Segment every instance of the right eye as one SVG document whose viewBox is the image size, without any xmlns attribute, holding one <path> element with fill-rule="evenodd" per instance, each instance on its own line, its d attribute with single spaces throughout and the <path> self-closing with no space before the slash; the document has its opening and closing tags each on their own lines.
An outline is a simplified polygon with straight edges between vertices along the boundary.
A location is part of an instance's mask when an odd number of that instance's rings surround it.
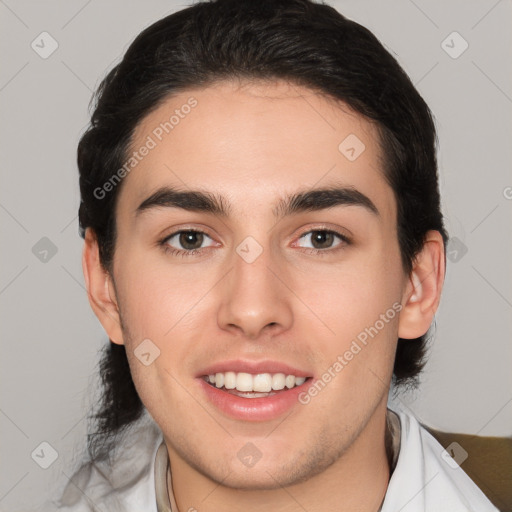
<svg viewBox="0 0 512 512">
<path fill-rule="evenodd" d="M 212 240 L 206 233 L 196 230 L 180 230 L 166 237 L 161 243 L 165 251 L 171 253 L 169 254 L 184 256 L 191 256 L 202 251 L 203 247 L 201 247 L 204 242 L 206 237 Z M 177 248 L 174 244 L 182 246 Z"/>
</svg>

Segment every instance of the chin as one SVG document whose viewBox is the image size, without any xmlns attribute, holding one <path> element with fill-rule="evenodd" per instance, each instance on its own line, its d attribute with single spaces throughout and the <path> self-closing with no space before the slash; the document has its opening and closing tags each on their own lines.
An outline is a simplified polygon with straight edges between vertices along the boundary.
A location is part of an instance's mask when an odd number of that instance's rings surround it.
<svg viewBox="0 0 512 512">
<path fill-rule="evenodd" d="M 284 487 L 298 484 L 304 482 L 321 473 L 335 461 L 333 457 L 317 457 L 313 454 L 297 453 L 293 459 L 286 459 L 289 453 L 274 453 L 271 460 L 258 459 L 247 460 L 245 466 L 238 458 L 227 460 L 222 464 L 213 464 L 208 468 L 203 465 L 194 464 L 195 468 L 206 477 L 222 486 L 243 491 L 251 491 L 274 490 Z M 243 460 L 243 451 L 241 456 Z"/>
</svg>

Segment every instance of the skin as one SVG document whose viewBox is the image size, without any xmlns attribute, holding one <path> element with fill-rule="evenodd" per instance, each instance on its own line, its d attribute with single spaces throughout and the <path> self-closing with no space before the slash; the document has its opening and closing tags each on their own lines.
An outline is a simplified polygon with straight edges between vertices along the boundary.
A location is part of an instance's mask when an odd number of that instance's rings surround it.
<svg viewBox="0 0 512 512">
<path fill-rule="evenodd" d="M 444 273 L 443 240 L 437 231 L 430 232 L 409 276 L 402 267 L 396 229 L 396 200 L 382 172 L 382 153 L 376 127 L 350 109 L 303 87 L 280 82 L 223 82 L 171 96 L 137 126 L 131 146 L 138 149 L 155 128 L 193 95 L 199 104 L 125 177 L 116 206 L 117 237 L 112 276 L 101 267 L 94 233 L 88 229 L 83 254 L 84 273 L 91 305 L 113 343 L 125 344 L 133 379 L 142 401 L 163 432 L 171 463 L 173 491 L 180 510 L 219 511 L 268 509 L 283 511 L 376 511 L 381 504 L 390 478 L 384 443 L 386 406 L 398 337 L 415 338 L 427 332 L 439 303 Z M 271 421 L 251 422 L 230 419 L 206 400 L 195 377 L 198 371 L 211 363 L 228 359 L 277 360 L 307 371 L 317 379 L 346 351 L 357 334 L 373 324 L 396 302 L 403 308 L 307 405 L 296 404 L 289 415 Z M 360 206 L 342 206 L 275 219 L 271 211 L 277 200 L 300 189 L 322 188 L 332 184 L 353 187 L 369 197 L 379 211 L 377 215 Z M 162 185 L 207 191 L 225 196 L 232 210 L 228 218 L 173 208 L 157 208 L 135 215 L 138 205 Z M 165 252 L 159 242 L 166 236 L 192 227 L 206 233 L 200 253 L 183 258 Z M 250 265 L 236 253 L 236 247 L 249 235 L 263 247 L 263 253 Z M 337 147 L 350 134 L 355 134 L 367 147 L 355 161 L 349 161 Z M 147 337 L 159 348 L 160 356 L 149 366 L 142 365 L 133 351 Z M 330 242 L 314 246 L 310 231 L 330 228 L 351 237 L 349 245 L 336 237 Z M 250 469 L 237 458 L 237 452 L 250 441 L 263 455 Z M 185 252 L 177 236 L 167 243 Z M 310 249 L 320 247 L 322 254 L 313 254 Z"/>
</svg>

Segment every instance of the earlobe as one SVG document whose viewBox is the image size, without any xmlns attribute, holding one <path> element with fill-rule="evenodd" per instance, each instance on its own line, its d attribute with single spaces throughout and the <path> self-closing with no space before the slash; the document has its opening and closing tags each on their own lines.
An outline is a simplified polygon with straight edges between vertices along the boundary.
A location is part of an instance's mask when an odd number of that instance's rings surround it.
<svg viewBox="0 0 512 512">
<path fill-rule="evenodd" d="M 124 344 L 120 320 L 118 304 L 112 279 L 109 273 L 105 270 L 101 264 L 99 254 L 99 249 L 96 237 L 91 228 L 87 228 L 85 235 L 85 239 L 82 257 L 82 264 L 85 282 L 90 305 L 106 332 L 112 342 L 120 345 Z"/>
<path fill-rule="evenodd" d="M 403 294 L 402 300 L 403 308 L 400 315 L 399 326 L 399 337 L 405 339 L 413 339 L 424 335 L 428 330 L 433 320 L 439 304 L 445 272 L 444 243 L 441 234 L 437 231 L 429 231 L 426 236 L 424 246 L 415 259 L 413 268 Z"/>
</svg>

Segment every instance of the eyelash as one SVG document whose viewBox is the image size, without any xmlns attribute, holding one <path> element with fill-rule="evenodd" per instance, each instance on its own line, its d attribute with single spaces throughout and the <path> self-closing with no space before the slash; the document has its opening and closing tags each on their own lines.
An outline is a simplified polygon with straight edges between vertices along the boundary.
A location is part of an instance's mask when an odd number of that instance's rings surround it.
<svg viewBox="0 0 512 512">
<path fill-rule="evenodd" d="M 203 234 L 211 238 L 208 234 L 202 231 L 193 229 L 183 229 L 175 232 L 167 236 L 158 243 L 163 249 L 165 253 L 173 256 L 186 257 L 193 256 L 203 251 L 202 249 L 186 250 L 180 250 L 169 246 L 167 242 L 176 235 L 183 233 L 198 233 Z M 351 240 L 345 235 L 336 231 L 329 229 L 316 228 L 303 233 L 299 238 L 303 238 L 304 236 L 315 232 L 319 232 L 332 234 L 339 238 L 342 243 L 339 244 L 332 249 L 324 249 L 306 248 L 308 253 L 318 255 L 322 257 L 336 252 L 342 249 L 344 245 L 351 245 Z"/>
</svg>

